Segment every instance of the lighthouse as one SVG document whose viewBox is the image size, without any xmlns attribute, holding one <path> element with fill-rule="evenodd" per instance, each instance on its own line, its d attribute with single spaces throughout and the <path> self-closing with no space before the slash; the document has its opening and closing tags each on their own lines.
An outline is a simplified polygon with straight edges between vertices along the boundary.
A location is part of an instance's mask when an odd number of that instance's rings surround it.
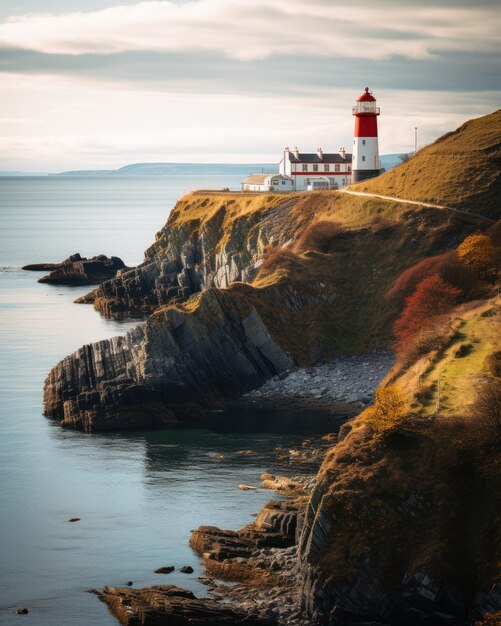
<svg viewBox="0 0 501 626">
<path fill-rule="evenodd" d="M 380 109 L 376 105 L 376 99 L 372 94 L 368 87 L 366 87 L 364 93 L 358 98 L 355 106 L 353 107 L 352 112 L 355 117 L 355 125 L 353 146 L 352 169 L 352 182 L 356 183 L 379 175 L 381 167 L 379 158 L 378 139 L 377 118 L 380 113 Z"/>
</svg>

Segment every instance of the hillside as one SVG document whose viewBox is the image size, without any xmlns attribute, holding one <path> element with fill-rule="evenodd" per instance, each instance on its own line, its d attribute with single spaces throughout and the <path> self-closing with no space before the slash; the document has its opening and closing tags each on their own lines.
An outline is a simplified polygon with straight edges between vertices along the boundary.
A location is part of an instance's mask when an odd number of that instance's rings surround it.
<svg viewBox="0 0 501 626">
<path fill-rule="evenodd" d="M 343 429 L 339 442 L 327 454 L 306 512 L 297 567 L 305 623 L 332 626 L 380 622 L 394 626 L 464 625 L 483 615 L 489 607 L 501 607 L 501 594 L 490 586 L 499 580 L 499 431 L 499 306 L 496 277 L 499 266 L 500 229 L 470 215 L 372 198 L 355 197 L 333 191 L 285 195 L 199 191 L 181 198 L 145 255 L 144 263 L 99 286 L 83 299 L 107 315 L 139 310 L 150 316 L 127 335 L 87 345 L 57 364 L 46 377 L 43 412 L 59 424 L 87 432 L 151 426 L 203 423 L 208 410 L 217 408 L 298 365 L 307 366 L 329 360 L 333 355 L 365 353 L 378 347 L 396 347 L 397 362 L 378 392 L 375 403 Z M 498 113 L 468 123 L 419 153 L 409 162 L 363 186 L 377 193 L 418 197 L 499 218 L 497 162 L 485 155 L 498 155 Z M 476 187 L 465 183 L 454 164 L 467 164 L 470 179 L 479 181 Z M 422 184 L 416 170 L 432 162 L 432 171 Z M 393 334 L 402 327 L 408 334 Z"/>
<path fill-rule="evenodd" d="M 59 364 L 47 379 L 45 391 L 45 413 L 67 424 L 86 429 L 129 426 L 129 420 L 137 424 L 134 405 L 153 403 L 152 420 L 160 419 L 163 406 L 173 421 L 204 410 L 251 389 L 292 363 L 310 365 L 340 353 L 351 354 L 392 345 L 391 324 L 400 309 L 395 302 L 382 298 L 401 271 L 424 258 L 455 248 L 468 234 L 486 226 L 463 215 L 369 198 L 352 197 L 332 191 L 311 193 L 275 194 L 196 192 L 180 199 L 140 265 L 105 283 L 79 301 L 91 302 L 106 315 L 138 310 L 153 315 L 122 341 L 101 342 L 87 347 Z M 489 137 L 496 147 L 497 136 L 485 128 L 497 128 L 499 120 L 496 115 L 473 121 L 486 151 Z M 220 380 L 211 361 L 223 359 L 232 369 L 232 385 Z M 465 146 L 479 145 L 472 141 L 472 127 L 468 123 L 454 134 L 456 143 Z M 490 184 L 486 197 L 496 192 L 495 161 L 483 175 Z M 385 175 L 391 181 L 400 179 L 399 168 Z M 193 386 L 194 377 L 205 382 Z M 452 186 L 451 195 L 460 193 Z"/>
<path fill-rule="evenodd" d="M 398 197 L 405 199 L 423 201 L 472 211 L 493 218 L 499 217 L 499 199 L 501 195 L 501 109 L 492 114 L 468 121 L 456 130 L 445 134 L 432 144 L 421 149 L 414 157 L 389 172 L 369 181 L 352 186 L 353 190 Z"/>
<path fill-rule="evenodd" d="M 449 312 L 445 330 L 436 334 L 438 349 L 426 350 L 410 367 L 398 362 L 382 386 L 401 392 L 404 408 L 400 415 L 392 414 L 391 404 L 386 404 L 382 422 L 370 420 L 370 407 L 345 428 L 338 444 L 327 454 L 319 475 L 300 542 L 302 593 L 310 614 L 323 625 L 336 605 L 347 619 L 395 624 L 471 624 L 486 612 L 501 611 L 499 552 L 501 548 L 500 520 L 501 500 L 500 481 L 501 453 L 500 302 L 493 288 L 478 300 L 459 306 Z"/>
</svg>

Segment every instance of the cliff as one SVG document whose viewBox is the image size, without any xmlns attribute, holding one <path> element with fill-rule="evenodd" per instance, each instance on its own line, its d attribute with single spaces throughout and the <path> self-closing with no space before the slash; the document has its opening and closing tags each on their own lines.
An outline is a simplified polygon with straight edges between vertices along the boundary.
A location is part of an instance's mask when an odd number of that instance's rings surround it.
<svg viewBox="0 0 501 626">
<path fill-rule="evenodd" d="M 292 361 L 272 338 L 255 308 L 243 298 L 231 298 L 223 292 L 211 289 L 204 292 L 194 307 L 170 308 L 156 313 L 145 323 L 128 332 L 125 337 L 117 337 L 83 347 L 59 363 L 50 373 L 45 384 L 45 415 L 60 421 L 61 425 L 91 431 L 169 424 L 200 417 L 201 409 L 218 407 L 224 398 L 238 396 L 290 366 Z"/>
<path fill-rule="evenodd" d="M 435 343 L 441 346 L 427 349 L 410 363 L 397 362 L 384 384 L 399 388 L 408 402 L 405 415 L 382 433 L 365 412 L 344 428 L 338 444 L 327 454 L 308 508 L 300 543 L 300 575 L 303 610 L 315 623 L 342 626 L 362 621 L 411 625 L 471 624 L 488 612 L 501 611 L 500 526 L 501 495 L 499 479 L 501 440 L 501 382 L 499 366 L 499 301 L 494 287 L 479 299 L 459 305 L 449 313 L 445 327 L 442 319 Z"/>
<path fill-rule="evenodd" d="M 310 365 L 339 354 L 354 354 L 392 345 L 391 324 L 398 312 L 398 304 L 382 297 L 399 274 L 419 260 L 455 248 L 467 234 L 478 230 L 480 224 L 466 215 L 331 192 L 295 194 L 267 194 L 196 192 L 181 199 L 146 254 L 144 263 L 99 286 L 87 299 L 106 314 L 124 310 L 140 310 L 153 314 L 127 336 L 86 346 L 56 365 L 45 381 L 44 413 L 64 425 L 88 431 L 175 422 L 190 416 L 202 417 L 205 411 L 247 391 L 294 365 Z M 487 186 L 496 187 L 490 170 L 484 174 Z M 464 151 L 469 146 L 469 134 L 465 133 Z M 499 118 L 487 116 L 493 125 Z"/>
<path fill-rule="evenodd" d="M 144 262 L 136 268 L 102 284 L 91 293 L 79 299 L 80 303 L 93 302 L 96 309 L 109 316 L 122 311 L 140 311 L 148 313 L 165 304 L 184 300 L 193 294 L 211 287 L 225 288 L 235 281 L 248 281 L 256 276 L 260 260 L 269 245 L 281 245 L 291 239 L 297 227 L 289 209 L 297 202 L 298 196 L 285 196 L 278 194 L 257 194 L 195 192 L 179 200 L 173 210 L 166 225 L 156 236 L 154 244 L 146 250 Z"/>
<path fill-rule="evenodd" d="M 310 233 L 311 241 L 296 240 L 292 245 L 275 249 L 268 255 L 251 284 L 235 282 L 225 289 L 210 287 L 193 295 L 187 300 L 158 307 L 146 321 L 126 335 L 84 347 L 55 366 L 46 380 L 44 392 L 44 413 L 64 425 L 88 431 L 172 423 L 190 416 L 202 417 L 204 410 L 221 406 L 224 399 L 237 397 L 296 364 L 307 365 L 329 358 L 338 353 L 360 353 L 388 345 L 391 338 L 390 323 L 394 315 L 394 305 L 380 298 L 395 276 L 411 259 L 417 260 L 431 251 L 442 250 L 473 227 L 453 216 L 439 224 L 433 210 L 397 212 L 395 221 L 369 223 L 355 229 L 336 227 L 327 237 L 328 251 L 315 240 L 325 226 L 315 215 L 315 202 L 335 212 L 338 198 L 313 194 L 289 207 L 289 223 L 312 222 L 314 226 L 297 231 Z M 426 233 L 430 234 L 416 239 L 416 232 Z M 196 270 L 203 276 L 203 263 Z"/>
</svg>

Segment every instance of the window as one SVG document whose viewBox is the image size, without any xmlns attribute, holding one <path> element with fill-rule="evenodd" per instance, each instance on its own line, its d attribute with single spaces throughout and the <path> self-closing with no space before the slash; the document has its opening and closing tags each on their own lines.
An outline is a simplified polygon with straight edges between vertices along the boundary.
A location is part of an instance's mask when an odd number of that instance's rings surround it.
<svg viewBox="0 0 501 626">
<path fill-rule="evenodd" d="M 365 162 L 366 158 L 365 156 L 362 156 L 362 161 Z"/>
<path fill-rule="evenodd" d="M 341 165 L 337 164 L 335 166 L 335 171 L 338 172 L 340 171 L 340 166 Z"/>
<path fill-rule="evenodd" d="M 349 164 L 347 168 L 348 172 L 352 171 L 351 170 L 351 166 Z"/>
<path fill-rule="evenodd" d="M 308 167 L 307 164 L 303 164 L 302 167 L 302 171 L 304 172 L 308 171 Z"/>
<path fill-rule="evenodd" d="M 286 183 L 286 181 L 282 180 L 281 183 L 283 185 L 287 184 Z"/>
<path fill-rule="evenodd" d="M 313 170 L 314 172 L 318 172 L 318 165 L 316 164 L 313 165 Z"/>
<path fill-rule="evenodd" d="M 325 170 L 326 172 L 330 171 L 330 167 L 329 164 L 325 164 Z"/>
<path fill-rule="evenodd" d="M 366 139 L 362 140 L 362 144 L 365 145 L 366 145 L 366 140 L 364 140 Z"/>
</svg>

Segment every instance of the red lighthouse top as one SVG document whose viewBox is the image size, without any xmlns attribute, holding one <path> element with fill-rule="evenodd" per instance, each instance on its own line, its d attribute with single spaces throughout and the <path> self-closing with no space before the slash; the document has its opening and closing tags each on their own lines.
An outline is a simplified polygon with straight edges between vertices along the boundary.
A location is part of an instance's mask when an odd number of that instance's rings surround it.
<svg viewBox="0 0 501 626">
<path fill-rule="evenodd" d="M 372 94 L 369 89 L 369 87 L 365 87 L 365 91 L 357 100 L 357 102 L 375 102 L 376 100 L 374 96 Z"/>
<path fill-rule="evenodd" d="M 353 115 L 366 117 L 378 116 L 380 113 L 380 109 L 376 105 L 376 99 L 372 94 L 368 87 L 366 87 L 364 92 L 357 100 L 355 105 L 352 110 Z"/>
</svg>

